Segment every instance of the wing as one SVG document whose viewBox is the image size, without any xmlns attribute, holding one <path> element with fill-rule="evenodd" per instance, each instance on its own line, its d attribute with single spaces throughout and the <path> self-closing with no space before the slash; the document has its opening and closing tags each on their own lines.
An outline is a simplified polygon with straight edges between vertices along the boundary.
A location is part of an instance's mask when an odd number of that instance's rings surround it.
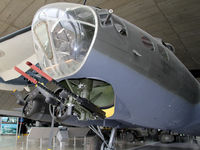
<svg viewBox="0 0 200 150">
<path fill-rule="evenodd" d="M 0 90 L 12 90 L 17 89 L 21 91 L 25 87 L 24 82 L 22 77 L 14 70 L 14 66 L 16 66 L 20 68 L 25 72 L 30 68 L 24 64 L 26 61 L 30 61 L 34 64 L 38 63 L 37 62 L 36 56 L 34 53 L 33 42 L 31 32 L 31 28 L 30 26 L 25 28 L 8 35 L 4 37 L 0 38 Z"/>
</svg>

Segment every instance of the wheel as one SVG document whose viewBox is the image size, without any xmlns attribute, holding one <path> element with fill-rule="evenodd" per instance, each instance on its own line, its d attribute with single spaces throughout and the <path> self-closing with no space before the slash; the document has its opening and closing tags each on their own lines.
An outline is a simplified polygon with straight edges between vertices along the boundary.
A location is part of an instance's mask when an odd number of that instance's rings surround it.
<svg viewBox="0 0 200 150">
<path fill-rule="evenodd" d="M 132 142 L 135 141 L 136 138 L 134 133 L 130 132 L 127 132 L 126 134 L 126 138 L 125 138 L 128 142 Z"/>
<path fill-rule="evenodd" d="M 175 139 L 173 135 L 167 134 L 162 134 L 160 138 L 160 142 L 163 143 L 170 143 L 174 142 Z"/>
</svg>

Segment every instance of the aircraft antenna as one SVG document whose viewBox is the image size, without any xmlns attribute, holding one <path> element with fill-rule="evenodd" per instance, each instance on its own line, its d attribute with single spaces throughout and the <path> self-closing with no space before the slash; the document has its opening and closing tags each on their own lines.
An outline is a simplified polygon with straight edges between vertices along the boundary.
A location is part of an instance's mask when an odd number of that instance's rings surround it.
<svg viewBox="0 0 200 150">
<path fill-rule="evenodd" d="M 84 0 L 83 5 L 86 5 L 87 0 Z"/>
</svg>

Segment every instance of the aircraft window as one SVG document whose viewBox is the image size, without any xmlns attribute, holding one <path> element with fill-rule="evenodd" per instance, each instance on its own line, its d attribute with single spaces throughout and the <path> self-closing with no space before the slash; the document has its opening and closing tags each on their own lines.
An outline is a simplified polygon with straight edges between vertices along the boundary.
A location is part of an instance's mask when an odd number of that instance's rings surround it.
<svg viewBox="0 0 200 150">
<path fill-rule="evenodd" d="M 97 23 L 97 19 L 93 10 L 88 7 L 84 7 L 74 4 L 68 5 L 67 3 L 65 7 L 58 4 L 59 7 L 54 7 L 53 5 L 49 5 L 49 6 L 39 10 L 35 16 L 32 26 L 34 32 L 33 33 L 34 42 L 39 47 L 35 51 L 38 57 L 39 62 L 42 69 L 51 76 L 56 79 L 74 74 L 75 72 L 79 70 L 86 60 L 88 54 L 91 49 L 95 39 L 95 31 L 97 31 L 96 25 Z"/>
<path fill-rule="evenodd" d="M 123 36 L 128 36 L 127 29 L 125 25 L 122 20 L 121 20 L 117 17 L 116 16 L 112 16 L 113 23 L 115 28 L 117 32 L 121 34 Z"/>
<path fill-rule="evenodd" d="M 144 36 L 143 35 L 141 39 L 142 41 L 142 42 L 146 48 L 152 51 L 154 51 L 155 50 L 154 45 L 154 44 L 148 37 Z"/>
<path fill-rule="evenodd" d="M 88 9 L 82 8 L 77 8 L 79 9 L 69 10 L 71 11 L 66 11 L 66 14 L 69 15 L 73 16 L 75 20 L 83 21 L 91 24 L 95 25 L 95 21 L 92 13 L 87 10 Z"/>
<path fill-rule="evenodd" d="M 169 43 L 164 43 L 166 42 L 162 41 L 162 44 L 166 47 L 173 52 L 175 52 L 175 48 Z"/>
<path fill-rule="evenodd" d="M 118 32 L 122 35 L 125 36 L 127 36 L 127 33 L 125 27 L 123 25 L 116 23 L 114 23 L 115 28 L 117 31 Z"/>
<path fill-rule="evenodd" d="M 34 31 L 40 45 L 48 58 L 51 59 L 53 58 L 53 55 L 51 46 L 49 37 L 48 33 L 47 24 L 45 22 L 41 22 L 34 27 Z"/>
<path fill-rule="evenodd" d="M 55 26 L 52 32 L 53 45 L 54 45 L 56 52 L 55 50 L 55 55 L 65 60 L 72 59 L 77 60 L 75 61 L 80 61 L 83 59 L 87 52 L 93 37 L 94 32 L 94 28 L 88 25 L 82 24 L 81 24 L 74 22 L 73 23 L 69 22 L 67 25 L 66 21 L 64 24 L 62 21 L 59 21 Z"/>
<path fill-rule="evenodd" d="M 158 50 L 160 54 L 165 60 L 169 60 L 169 57 L 166 51 L 162 46 L 158 44 L 157 47 L 158 45 Z"/>
</svg>

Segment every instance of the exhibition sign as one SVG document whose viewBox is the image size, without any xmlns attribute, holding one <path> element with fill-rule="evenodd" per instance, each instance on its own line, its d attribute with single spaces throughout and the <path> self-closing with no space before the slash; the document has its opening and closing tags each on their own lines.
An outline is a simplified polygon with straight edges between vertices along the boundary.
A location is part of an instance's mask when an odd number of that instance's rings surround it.
<svg viewBox="0 0 200 150">
<path fill-rule="evenodd" d="M 18 126 L 17 122 L 17 118 L 15 117 L 2 117 L 1 121 L 2 119 L 1 126 L 1 134 L 16 134 Z"/>
</svg>

